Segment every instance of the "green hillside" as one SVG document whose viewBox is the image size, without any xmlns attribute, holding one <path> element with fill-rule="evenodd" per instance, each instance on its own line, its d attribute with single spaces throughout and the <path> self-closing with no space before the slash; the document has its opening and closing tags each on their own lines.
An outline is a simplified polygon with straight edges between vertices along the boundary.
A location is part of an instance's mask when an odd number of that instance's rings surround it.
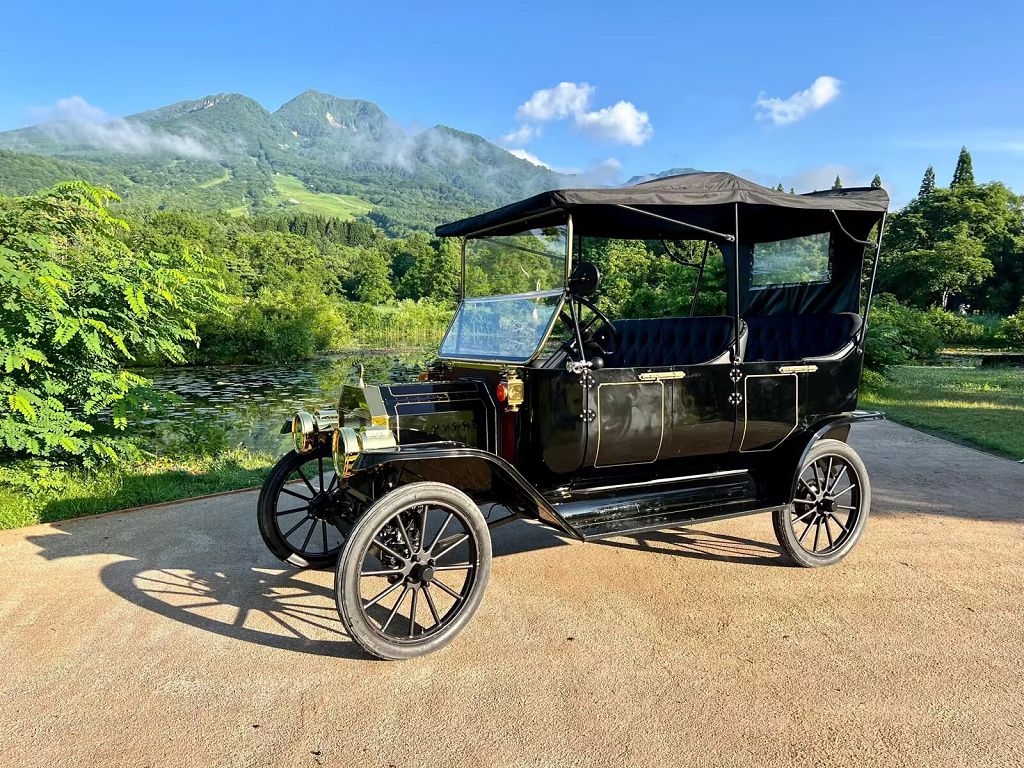
<svg viewBox="0 0 1024 768">
<path fill-rule="evenodd" d="M 353 196 L 314 192 L 307 189 L 301 180 L 292 176 L 274 174 L 273 183 L 282 207 L 296 208 L 304 212 L 318 215 L 334 217 L 347 220 L 368 214 L 373 206 Z"/>
</svg>

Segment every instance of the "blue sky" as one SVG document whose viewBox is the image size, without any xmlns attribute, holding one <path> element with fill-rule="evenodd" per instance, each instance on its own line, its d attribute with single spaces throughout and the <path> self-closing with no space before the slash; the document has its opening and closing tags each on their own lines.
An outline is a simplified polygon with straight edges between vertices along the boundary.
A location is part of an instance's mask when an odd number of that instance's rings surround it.
<svg viewBox="0 0 1024 768">
<path fill-rule="evenodd" d="M 3 10 L 5 37 L 0 53 L 0 130 L 33 123 L 59 100 L 77 96 L 110 115 L 123 115 L 215 92 L 243 91 L 272 109 L 307 88 L 375 101 L 398 122 L 414 130 L 442 122 L 501 142 L 559 169 L 600 170 L 608 179 L 681 166 L 736 172 L 766 183 L 782 182 L 802 190 L 827 185 L 838 171 L 847 184 L 866 183 L 878 172 L 897 203 L 914 196 L 925 167 L 933 163 L 940 183 L 948 183 L 961 143 L 971 148 L 978 180 L 1002 180 L 1024 193 L 1024 67 L 1019 51 L 1024 4 L 1009 1 L 951 5 L 937 2 L 788 3 L 519 3 L 180 2 L 16 3 Z"/>
</svg>

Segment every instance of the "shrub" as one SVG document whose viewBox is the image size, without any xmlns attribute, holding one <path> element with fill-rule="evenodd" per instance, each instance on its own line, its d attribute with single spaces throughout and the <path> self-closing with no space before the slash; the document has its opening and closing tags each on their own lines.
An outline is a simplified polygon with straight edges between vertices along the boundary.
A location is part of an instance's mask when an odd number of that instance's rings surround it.
<svg viewBox="0 0 1024 768">
<path fill-rule="evenodd" d="M 886 381 L 885 376 L 881 373 L 875 370 L 865 369 L 862 374 L 861 389 L 868 391 L 875 391 L 879 390 L 885 385 Z"/>
<path fill-rule="evenodd" d="M 199 330 L 203 340 L 199 355 L 200 360 L 211 363 L 286 362 L 312 358 L 319 354 L 340 350 L 352 344 L 352 335 L 339 300 L 330 297 L 263 289 L 254 299 L 237 299 L 226 316 L 210 316 L 200 323 Z"/>
<path fill-rule="evenodd" d="M 999 327 L 996 337 L 999 341 L 1016 348 L 1024 348 L 1024 306 L 1020 311 L 1006 318 Z"/>
<path fill-rule="evenodd" d="M 982 324 L 973 321 L 967 317 L 936 307 L 931 307 L 924 313 L 927 320 L 936 330 L 943 344 L 952 345 L 976 345 L 984 343 L 990 335 Z"/>
<path fill-rule="evenodd" d="M 869 318 L 869 329 L 865 360 L 865 365 L 872 370 L 883 370 L 887 366 L 926 361 L 934 357 L 941 343 L 940 335 L 926 313 L 901 305 L 891 294 L 879 294 L 874 301 Z"/>
</svg>

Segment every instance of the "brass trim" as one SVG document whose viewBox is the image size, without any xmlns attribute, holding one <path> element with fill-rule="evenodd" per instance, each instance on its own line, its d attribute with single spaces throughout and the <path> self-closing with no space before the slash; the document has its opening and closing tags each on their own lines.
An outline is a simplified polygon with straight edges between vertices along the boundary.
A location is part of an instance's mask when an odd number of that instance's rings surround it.
<svg viewBox="0 0 1024 768">
<path fill-rule="evenodd" d="M 594 456 L 594 467 L 625 466 L 655 463 L 659 460 L 664 441 L 666 415 L 665 414 L 665 390 L 664 383 L 660 381 L 641 382 L 628 381 L 624 382 L 607 382 L 598 384 L 595 391 L 596 409 L 595 419 L 597 426 L 597 443 Z M 658 449 L 656 455 L 651 459 L 646 461 L 599 464 L 602 432 L 600 391 L 602 387 L 623 386 L 641 386 L 659 384 L 661 392 L 661 431 Z"/>
<path fill-rule="evenodd" d="M 745 376 L 743 380 L 743 429 L 739 446 L 739 453 L 770 452 L 779 446 L 795 432 L 799 424 L 800 414 L 799 377 L 794 373 L 788 374 L 757 374 Z M 747 389 L 747 384 L 750 379 L 757 378 L 781 378 L 784 377 L 792 377 L 795 386 L 794 393 L 794 416 L 793 425 L 788 433 L 777 441 L 770 448 L 760 448 L 744 449 L 743 445 L 746 436 L 748 423 L 748 411 L 749 397 Z"/>
<path fill-rule="evenodd" d="M 648 382 L 657 381 L 682 379 L 686 377 L 686 372 L 682 371 L 671 371 L 669 372 L 649 372 L 641 373 L 638 377 L 640 381 Z"/>
<path fill-rule="evenodd" d="M 818 371 L 818 366 L 811 364 L 805 364 L 803 365 L 783 365 L 778 368 L 779 373 L 785 374 L 812 373 Z"/>
</svg>

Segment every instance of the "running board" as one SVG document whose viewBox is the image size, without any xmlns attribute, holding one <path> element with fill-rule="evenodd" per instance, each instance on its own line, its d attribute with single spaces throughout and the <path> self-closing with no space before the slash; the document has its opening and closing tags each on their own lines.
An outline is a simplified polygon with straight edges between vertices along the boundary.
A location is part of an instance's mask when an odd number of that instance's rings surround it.
<svg viewBox="0 0 1024 768">
<path fill-rule="evenodd" d="M 764 510 L 764 503 L 758 499 L 753 479 L 746 470 L 653 481 L 644 484 L 618 487 L 605 486 L 596 494 L 593 489 L 579 489 L 573 494 L 550 500 L 557 513 L 584 541 L 743 515 Z"/>
</svg>

